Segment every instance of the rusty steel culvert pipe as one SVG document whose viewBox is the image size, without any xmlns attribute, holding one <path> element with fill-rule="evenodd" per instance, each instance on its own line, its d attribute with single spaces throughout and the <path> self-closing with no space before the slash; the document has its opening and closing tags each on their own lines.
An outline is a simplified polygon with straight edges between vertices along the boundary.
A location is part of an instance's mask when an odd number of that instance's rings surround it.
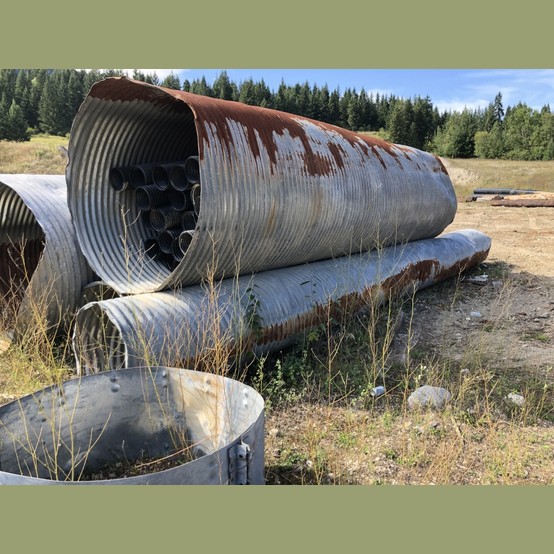
<svg viewBox="0 0 554 554">
<path fill-rule="evenodd" d="M 11 338 L 21 336 L 32 326 L 39 324 L 38 318 L 44 318 L 48 332 L 54 335 L 59 331 L 67 330 L 79 305 L 83 287 L 93 279 L 93 274 L 80 250 L 74 231 L 67 203 L 67 188 L 64 175 L 25 175 L 5 174 L 0 176 L 0 295 L 3 305 L 4 327 L 10 329 Z"/>
<path fill-rule="evenodd" d="M 438 158 L 428 153 L 291 114 L 159 87 L 125 78 L 111 78 L 94 84 L 74 119 L 69 146 L 69 160 L 66 170 L 69 192 L 69 204 L 81 249 L 100 279 L 121 294 L 151 292 L 198 283 L 208 276 L 217 279 L 351 254 L 383 246 L 437 236 L 452 222 L 456 209 L 456 197 L 447 172 Z M 145 225 L 134 202 L 134 191 L 129 188 L 118 191 L 108 184 L 111 169 L 151 164 L 182 164 L 186 160 L 199 166 L 188 175 L 199 182 L 193 196 L 198 214 L 193 240 L 182 259 L 171 265 L 145 254 L 144 242 L 156 238 L 156 231 Z"/>
<path fill-rule="evenodd" d="M 380 303 L 403 294 L 427 287 L 449 277 L 455 276 L 486 259 L 491 245 L 490 238 L 476 230 L 465 230 L 356 255 L 274 270 L 222 281 L 211 288 L 199 285 L 172 291 L 134 295 L 86 304 L 77 314 L 73 343 L 77 369 L 81 373 L 120 369 L 129 365 L 156 364 L 197 367 L 215 351 L 232 353 L 232 358 L 250 350 L 260 354 L 276 351 L 292 344 L 299 334 L 339 312 L 348 315 L 369 306 L 371 302 Z"/>
</svg>

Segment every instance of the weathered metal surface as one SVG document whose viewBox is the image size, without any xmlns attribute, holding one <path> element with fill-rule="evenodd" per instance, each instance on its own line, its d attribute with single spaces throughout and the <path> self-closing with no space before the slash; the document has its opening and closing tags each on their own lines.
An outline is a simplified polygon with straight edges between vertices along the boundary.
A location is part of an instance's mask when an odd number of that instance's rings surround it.
<svg viewBox="0 0 554 554">
<path fill-rule="evenodd" d="M 67 204 L 67 188 L 64 175 L 0 175 L 0 281 L 4 314 L 9 309 L 8 304 L 14 301 L 14 325 L 17 333 L 23 333 L 28 325 L 36 324 L 38 316 L 44 316 L 49 327 L 54 332 L 67 325 L 78 307 L 83 286 L 92 280 L 93 274 L 79 248 Z"/>
<path fill-rule="evenodd" d="M 278 350 L 292 343 L 300 332 L 332 317 L 338 318 L 368 306 L 372 302 L 382 303 L 392 297 L 423 288 L 455 275 L 484 260 L 488 254 L 491 242 L 487 236 L 475 230 L 465 230 L 353 256 L 316 262 L 222 281 L 213 287 L 193 286 L 174 291 L 135 295 L 86 304 L 77 314 L 73 343 L 78 371 L 84 373 L 114 369 L 147 363 L 196 367 L 206 365 L 221 352 L 237 356 L 247 349 L 262 353 Z"/>
<path fill-rule="evenodd" d="M 188 484 L 264 484 L 264 401 L 254 389 L 235 380 L 202 372 L 163 367 L 129 369 L 71 380 L 60 386 L 50 387 L 0 407 L 0 484 L 166 485 Z M 84 480 L 108 466 L 115 470 L 117 466 L 166 457 L 183 449 L 188 451 L 190 461 L 172 468 L 131 477 L 96 480 Z"/>
<path fill-rule="evenodd" d="M 70 156 L 66 172 L 69 188 L 69 204 L 82 250 L 101 279 L 120 293 L 154 292 L 170 287 L 199 283 L 207 274 L 217 277 L 256 272 L 365 251 L 375 247 L 432 237 L 441 233 L 454 217 L 457 201 L 447 171 L 437 157 L 421 151 L 290 114 L 158 87 L 124 78 L 111 78 L 94 84 L 73 122 L 69 147 Z M 150 163 L 171 163 L 189 159 L 198 155 L 198 179 L 201 184 L 201 204 L 193 240 L 181 262 L 174 269 L 144 254 L 144 243 L 154 235 L 139 216 L 132 189 L 117 191 L 108 185 L 111 168 Z"/>
<path fill-rule="evenodd" d="M 525 207 L 529 208 L 538 207 L 554 207 L 554 198 L 548 199 L 544 199 L 538 198 L 528 199 L 514 198 L 512 199 L 499 199 L 491 200 L 490 203 L 491 206 L 519 207 Z"/>
</svg>

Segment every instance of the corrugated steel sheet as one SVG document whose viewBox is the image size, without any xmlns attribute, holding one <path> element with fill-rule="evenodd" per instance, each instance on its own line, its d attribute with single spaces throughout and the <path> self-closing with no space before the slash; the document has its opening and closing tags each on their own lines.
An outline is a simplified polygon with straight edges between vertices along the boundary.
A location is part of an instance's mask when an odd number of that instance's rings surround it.
<svg viewBox="0 0 554 554">
<path fill-rule="evenodd" d="M 106 373 L 67 381 L 61 385 L 46 388 L 0 407 L 0 485 L 145 485 L 264 484 L 264 403 L 262 397 L 250 387 L 238 381 L 221 376 L 181 369 L 161 367 L 123 369 L 115 374 Z M 106 473 L 105 466 L 117 471 L 116 463 L 124 467 L 161 458 L 187 448 L 192 460 L 165 470 L 155 470 L 134 476 L 99 480 L 80 480 L 85 475 L 100 472 Z M 236 446 L 248 446 L 248 457 L 241 466 L 235 455 Z"/>
<path fill-rule="evenodd" d="M 95 84 L 79 110 L 72 126 L 67 171 L 69 205 L 83 252 L 100 278 L 121 294 L 159 291 L 170 287 L 199 283 L 207 274 L 217 278 L 260 271 L 365 251 L 374 247 L 438 236 L 453 219 L 457 202 L 449 176 L 439 159 L 431 154 L 286 113 L 186 93 L 123 78 L 110 78 Z M 115 167 L 129 167 L 137 164 L 182 162 L 198 155 L 201 204 L 193 240 L 181 262 L 169 267 L 145 254 L 144 242 L 155 237 L 155 231 L 146 226 L 135 203 L 135 191 L 131 188 L 118 192 L 109 185 L 110 170 Z"/>
<path fill-rule="evenodd" d="M 333 259 L 224 280 L 211 288 L 198 285 L 174 291 L 140 294 L 86 304 L 77 314 L 73 343 L 78 372 L 86 373 L 146 364 L 189 366 L 212 356 L 215 348 L 235 356 L 247 349 L 260 353 L 274 351 L 291 344 L 299 333 L 338 313 L 350 313 L 367 306 L 369 302 L 383 302 L 392 297 L 426 287 L 452 276 L 484 260 L 488 254 L 491 243 L 489 237 L 477 231 L 465 230 L 353 256 Z"/>
<path fill-rule="evenodd" d="M 93 279 L 93 274 L 79 248 L 67 204 L 67 188 L 64 175 L 5 175 L 0 175 L 0 280 L 2 284 L 2 295 L 13 296 L 12 300 L 16 302 L 15 318 L 16 331 L 23 333 L 28 325 L 35 324 L 38 316 L 44 315 L 52 332 L 66 328 L 78 307 L 83 286 Z"/>
</svg>

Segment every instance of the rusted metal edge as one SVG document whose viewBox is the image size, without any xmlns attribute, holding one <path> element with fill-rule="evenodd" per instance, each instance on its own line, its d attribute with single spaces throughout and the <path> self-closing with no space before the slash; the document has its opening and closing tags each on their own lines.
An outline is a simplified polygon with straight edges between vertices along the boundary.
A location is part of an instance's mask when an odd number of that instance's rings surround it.
<svg viewBox="0 0 554 554">
<path fill-rule="evenodd" d="M 394 297 L 421 289 L 458 274 L 486 259 L 491 245 L 490 238 L 476 230 L 464 230 L 429 239 L 388 247 L 379 251 L 275 270 L 223 281 L 210 288 L 194 286 L 174 291 L 136 295 L 87 304 L 78 313 L 73 339 L 77 372 L 86 373 L 145 363 L 191 366 L 213 363 L 212 355 L 217 348 L 220 354 L 235 356 L 247 350 L 262 353 L 275 351 L 293 343 L 300 332 L 332 317 L 342 317 L 375 303 L 385 302 Z"/>
<path fill-rule="evenodd" d="M 456 196 L 444 165 L 435 155 L 291 114 L 177 91 L 123 78 L 114 78 L 95 83 L 74 120 L 69 147 L 69 161 L 66 172 L 69 186 L 69 204 L 82 250 L 99 277 L 120 294 L 152 292 L 201 282 L 207 275 L 217 279 L 320 260 L 393 244 L 437 236 L 452 222 L 456 209 Z M 202 199 L 193 239 L 183 259 L 172 270 L 145 254 L 144 242 L 153 237 L 142 221 L 131 190 L 115 191 L 109 184 L 110 169 L 146 163 L 169 163 L 198 156 Z"/>
</svg>

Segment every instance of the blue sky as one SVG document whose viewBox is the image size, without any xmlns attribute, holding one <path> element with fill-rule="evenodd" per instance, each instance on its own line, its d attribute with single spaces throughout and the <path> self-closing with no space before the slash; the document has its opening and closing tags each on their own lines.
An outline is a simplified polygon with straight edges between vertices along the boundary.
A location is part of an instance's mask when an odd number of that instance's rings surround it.
<svg viewBox="0 0 554 554">
<path fill-rule="evenodd" d="M 326 83 L 332 91 L 339 86 L 342 91 L 346 88 L 355 88 L 358 92 L 362 87 L 369 92 L 391 94 L 403 97 L 430 96 L 433 104 L 441 110 L 461 110 L 465 107 L 471 108 L 486 107 L 498 92 L 502 93 L 504 107 L 522 102 L 538 110 L 547 102 L 554 110 L 554 69 L 292 69 L 225 69 L 232 80 L 238 83 L 251 77 L 255 80 L 263 79 L 271 89 L 276 90 L 282 79 L 289 85 L 307 82 L 321 86 Z M 205 76 L 210 84 L 223 69 L 142 69 L 146 73 L 155 71 L 162 78 L 171 72 L 179 76 L 181 80 L 187 79 L 191 80 Z"/>
</svg>

